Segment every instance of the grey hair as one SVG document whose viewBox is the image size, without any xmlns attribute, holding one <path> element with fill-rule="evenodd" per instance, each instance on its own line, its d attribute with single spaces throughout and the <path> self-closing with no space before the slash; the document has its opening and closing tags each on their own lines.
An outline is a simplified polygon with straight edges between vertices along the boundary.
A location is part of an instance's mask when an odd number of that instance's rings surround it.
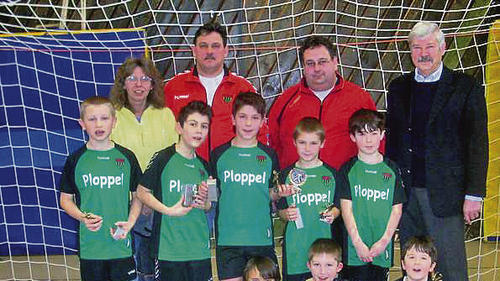
<svg viewBox="0 0 500 281">
<path fill-rule="evenodd" d="M 438 43 L 440 47 L 444 44 L 445 44 L 445 40 L 443 32 L 441 31 L 436 23 L 429 22 L 425 21 L 421 21 L 414 25 L 414 26 L 410 32 L 408 37 L 408 41 L 411 47 L 411 44 L 415 37 L 420 37 L 418 38 L 424 37 L 430 34 L 433 34 Z"/>
</svg>

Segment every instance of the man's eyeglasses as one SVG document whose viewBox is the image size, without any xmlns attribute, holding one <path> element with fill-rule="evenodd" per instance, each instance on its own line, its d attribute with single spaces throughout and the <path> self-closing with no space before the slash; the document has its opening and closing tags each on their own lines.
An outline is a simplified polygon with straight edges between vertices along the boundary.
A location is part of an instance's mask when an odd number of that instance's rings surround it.
<svg viewBox="0 0 500 281">
<path fill-rule="evenodd" d="M 321 67 L 326 65 L 332 60 L 325 59 L 321 59 L 317 61 L 312 60 L 308 60 L 305 62 L 305 66 L 311 68 L 315 67 L 317 65 Z"/>
<path fill-rule="evenodd" d="M 142 82 L 151 82 L 152 80 L 153 79 L 147 76 L 143 76 L 139 78 L 133 75 L 127 76 L 125 80 L 129 82 L 136 82 L 140 80 Z"/>
</svg>

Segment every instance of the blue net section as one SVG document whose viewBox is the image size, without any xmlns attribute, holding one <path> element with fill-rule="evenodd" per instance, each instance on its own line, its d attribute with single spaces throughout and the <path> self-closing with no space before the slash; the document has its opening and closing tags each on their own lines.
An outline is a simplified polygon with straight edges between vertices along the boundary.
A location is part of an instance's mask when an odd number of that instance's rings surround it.
<svg viewBox="0 0 500 281">
<path fill-rule="evenodd" d="M 0 37 L 0 233 L 0 255 L 67 254 L 76 253 L 78 242 L 76 229 L 78 224 L 59 207 L 59 193 L 58 188 L 60 175 L 67 156 L 81 146 L 85 140 L 85 136 L 77 121 L 79 117 L 79 103 L 88 97 L 96 95 L 108 96 L 114 80 L 116 69 L 130 56 L 138 57 L 144 55 L 145 47 L 144 32 L 140 30 L 121 30 L 83 33 L 56 33 L 36 35 L 23 34 L 9 37 Z"/>
</svg>

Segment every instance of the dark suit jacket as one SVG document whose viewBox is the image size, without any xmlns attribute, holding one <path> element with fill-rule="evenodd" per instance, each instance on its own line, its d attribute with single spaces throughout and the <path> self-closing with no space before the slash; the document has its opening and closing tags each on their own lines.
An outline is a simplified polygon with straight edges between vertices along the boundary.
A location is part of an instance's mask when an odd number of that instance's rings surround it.
<svg viewBox="0 0 500 281">
<path fill-rule="evenodd" d="M 436 216 L 444 217 L 461 214 L 465 194 L 485 197 L 485 188 L 488 158 L 487 114 L 483 87 L 477 84 L 473 78 L 460 72 L 456 72 L 444 67 L 430 110 L 425 131 L 425 169 L 426 175 L 425 182 L 429 193 L 432 210 Z M 410 120 L 411 84 L 414 79 L 414 72 L 399 77 L 391 82 L 387 99 L 387 142 L 386 149 L 388 157 L 396 162 L 402 170 L 404 183 L 411 192 L 411 152 L 411 125 Z"/>
</svg>

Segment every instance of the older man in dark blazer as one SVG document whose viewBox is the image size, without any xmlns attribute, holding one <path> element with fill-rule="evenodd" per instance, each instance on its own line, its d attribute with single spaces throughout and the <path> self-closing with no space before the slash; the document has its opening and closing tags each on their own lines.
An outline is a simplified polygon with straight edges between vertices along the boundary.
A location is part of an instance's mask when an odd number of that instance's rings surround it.
<svg viewBox="0 0 500 281">
<path fill-rule="evenodd" d="M 483 88 L 472 78 L 460 72 L 455 72 L 443 66 L 442 57 L 445 51 L 445 42 L 443 34 L 435 23 L 421 22 L 415 25 L 409 35 L 409 42 L 412 60 L 416 68 L 414 72 L 399 77 L 390 83 L 387 104 L 387 155 L 397 162 L 401 168 L 408 195 L 408 201 L 404 208 L 400 226 L 401 246 L 410 237 L 416 235 L 430 235 L 435 241 L 438 251 L 438 271 L 443 274 L 445 281 L 468 280 L 464 238 L 464 220 L 468 223 L 480 216 L 482 199 L 486 192 L 485 187 L 488 157 L 487 115 Z"/>
</svg>

